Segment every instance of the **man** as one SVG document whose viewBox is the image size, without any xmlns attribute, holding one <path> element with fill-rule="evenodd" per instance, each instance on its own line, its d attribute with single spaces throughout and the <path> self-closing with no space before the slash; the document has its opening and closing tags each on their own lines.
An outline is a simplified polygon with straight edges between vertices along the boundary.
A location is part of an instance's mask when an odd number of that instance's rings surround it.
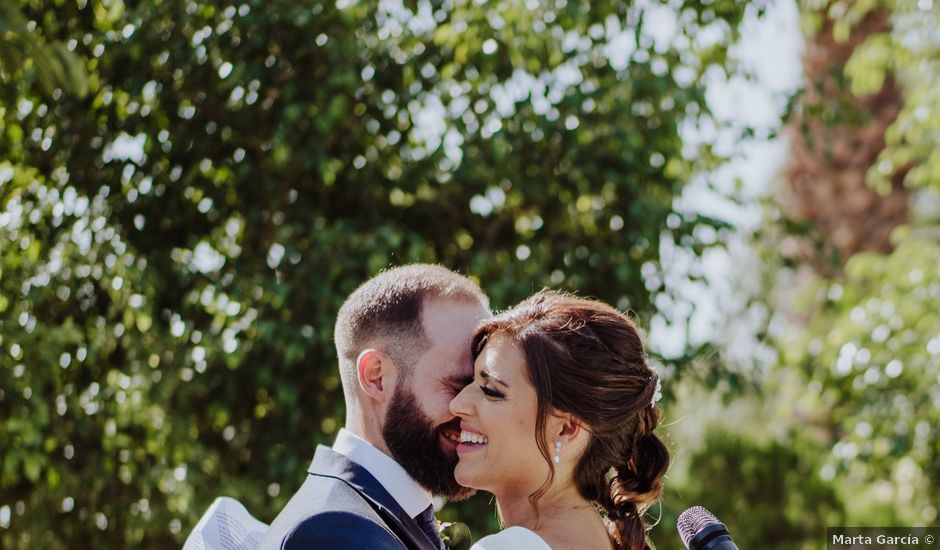
<svg viewBox="0 0 940 550">
<path fill-rule="evenodd" d="M 475 324 L 490 315 L 487 298 L 475 283 L 440 266 L 414 264 L 382 272 L 356 289 L 339 310 L 334 333 L 346 406 L 345 426 L 338 434 L 332 448 L 318 446 L 306 480 L 271 525 L 261 548 L 284 550 L 319 549 L 439 550 L 443 548 L 433 517 L 432 492 L 458 500 L 473 493 L 457 484 L 453 476 L 460 430 L 459 420 L 449 412 L 449 402 L 473 377 L 470 341 Z"/>
</svg>

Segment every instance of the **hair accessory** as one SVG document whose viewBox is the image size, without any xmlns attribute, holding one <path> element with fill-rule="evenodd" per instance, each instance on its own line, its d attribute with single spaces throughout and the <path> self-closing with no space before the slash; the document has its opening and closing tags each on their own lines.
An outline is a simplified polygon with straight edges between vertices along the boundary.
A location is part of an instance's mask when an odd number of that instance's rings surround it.
<svg viewBox="0 0 940 550">
<path fill-rule="evenodd" d="M 561 442 L 556 441 L 555 445 L 555 449 L 556 453 L 553 458 L 553 459 L 556 464 L 561 462 L 560 461 L 560 455 L 559 455 L 561 447 Z"/>
<path fill-rule="evenodd" d="M 661 381 L 658 375 L 654 374 L 656 381 L 654 390 L 653 395 L 650 402 L 650 407 L 654 407 L 657 403 L 657 402 L 661 400 L 662 396 Z"/>
</svg>

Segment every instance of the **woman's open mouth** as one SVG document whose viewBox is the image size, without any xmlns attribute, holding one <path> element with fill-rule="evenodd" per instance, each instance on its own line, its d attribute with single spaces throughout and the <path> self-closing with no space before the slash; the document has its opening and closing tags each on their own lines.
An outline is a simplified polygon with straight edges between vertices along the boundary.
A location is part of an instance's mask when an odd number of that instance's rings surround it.
<svg viewBox="0 0 940 550">
<path fill-rule="evenodd" d="M 488 438 L 481 433 L 465 430 L 461 430 L 459 436 L 457 451 L 459 453 L 469 452 L 481 449 L 483 447 L 488 444 Z"/>
</svg>

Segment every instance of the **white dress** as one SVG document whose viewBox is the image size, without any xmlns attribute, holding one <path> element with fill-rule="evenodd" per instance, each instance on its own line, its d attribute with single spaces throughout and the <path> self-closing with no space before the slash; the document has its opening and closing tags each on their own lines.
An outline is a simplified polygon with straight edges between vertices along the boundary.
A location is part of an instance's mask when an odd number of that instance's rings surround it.
<svg viewBox="0 0 940 550">
<path fill-rule="evenodd" d="M 521 526 L 513 526 L 492 535 L 486 536 L 473 545 L 470 550 L 551 550 L 551 547 L 539 536 L 534 532 Z"/>
</svg>

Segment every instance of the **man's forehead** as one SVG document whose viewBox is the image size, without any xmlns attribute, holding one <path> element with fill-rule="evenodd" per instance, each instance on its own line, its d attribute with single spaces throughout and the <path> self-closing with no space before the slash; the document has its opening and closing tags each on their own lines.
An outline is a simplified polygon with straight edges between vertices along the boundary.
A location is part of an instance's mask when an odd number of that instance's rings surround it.
<svg viewBox="0 0 940 550">
<path fill-rule="evenodd" d="M 426 333 L 433 338 L 441 338 L 453 340 L 460 339 L 469 341 L 476 326 L 480 321 L 490 316 L 490 312 L 479 302 L 466 299 L 459 300 L 453 299 L 437 298 L 424 301 L 422 312 L 422 320 Z"/>
</svg>

